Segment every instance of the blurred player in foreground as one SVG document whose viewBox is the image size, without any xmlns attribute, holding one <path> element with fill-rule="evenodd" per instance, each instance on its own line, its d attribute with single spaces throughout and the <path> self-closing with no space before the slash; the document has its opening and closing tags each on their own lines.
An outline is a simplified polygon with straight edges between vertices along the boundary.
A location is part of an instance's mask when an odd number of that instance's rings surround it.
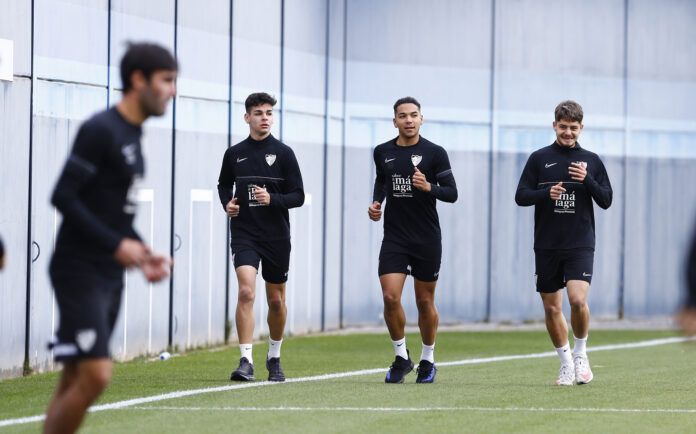
<svg viewBox="0 0 696 434">
<path fill-rule="evenodd" d="M 168 50 L 153 44 L 130 44 L 121 62 L 121 76 L 123 84 L 123 98 L 117 105 L 95 115 L 81 126 L 73 147 L 55 188 L 51 201 L 64 216 L 50 266 L 50 274 L 60 312 L 60 322 L 56 338 L 51 345 L 56 360 L 64 364 L 58 386 L 47 410 L 44 428 L 45 433 L 74 432 L 79 427 L 88 409 L 110 382 L 112 370 L 108 347 L 111 334 L 119 311 L 123 286 L 124 268 L 140 268 L 148 281 L 154 282 L 168 278 L 171 258 L 151 252 L 132 227 L 136 205 L 137 185 L 144 175 L 144 160 L 141 151 L 141 126 L 148 117 L 163 115 L 168 102 L 176 93 L 177 62 Z"/>
</svg>

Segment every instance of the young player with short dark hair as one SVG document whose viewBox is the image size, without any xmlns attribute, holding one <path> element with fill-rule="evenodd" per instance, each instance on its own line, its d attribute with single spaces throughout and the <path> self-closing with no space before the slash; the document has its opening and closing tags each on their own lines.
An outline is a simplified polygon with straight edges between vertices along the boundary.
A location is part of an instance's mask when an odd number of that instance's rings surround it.
<svg viewBox="0 0 696 434">
<path fill-rule="evenodd" d="M 130 45 L 122 60 L 121 69 L 124 88 L 123 98 L 116 106 L 95 115 L 82 125 L 53 193 L 52 202 L 63 217 L 50 267 L 50 274 L 60 314 L 60 322 L 56 340 L 51 345 L 56 360 L 65 364 L 54 396 L 47 410 L 44 429 L 46 433 L 76 431 L 90 406 L 110 383 L 112 368 L 108 346 L 120 306 L 123 283 L 124 268 L 140 268 L 147 280 L 154 282 L 167 278 L 171 264 L 170 258 L 152 252 L 133 229 L 138 181 L 144 176 L 144 162 L 140 143 L 142 123 L 149 117 L 163 115 L 169 100 L 176 93 L 177 62 L 167 50 L 157 45 L 144 43 Z"/>
<path fill-rule="evenodd" d="M 457 199 L 456 185 L 445 149 L 420 136 L 419 132 L 423 119 L 418 101 L 411 97 L 404 97 L 394 104 L 394 126 L 400 131 L 397 137 L 376 147 L 374 153 L 376 172 L 372 205 L 368 208 L 368 216 L 374 221 L 379 221 L 382 215 L 381 204 L 386 199 L 384 215 L 384 236 L 379 256 L 379 276 L 383 294 L 385 320 L 394 346 L 396 357 L 385 379 L 385 383 L 402 383 L 414 365 L 406 348 L 404 329 L 405 325 L 405 314 L 400 301 L 407 274 L 413 275 L 416 300 L 419 314 L 419 324 L 422 340 L 422 350 L 416 383 L 433 383 L 435 378 L 434 348 L 439 316 L 434 301 L 435 289 L 439 275 L 442 251 L 440 226 L 436 206 L 437 199 L 452 203 Z"/>
<path fill-rule="evenodd" d="M 239 365 L 231 374 L 231 381 L 254 381 L 252 346 L 254 323 L 253 308 L 259 264 L 266 284 L 266 297 L 268 305 L 269 349 L 266 360 L 269 381 L 286 381 L 280 361 L 280 352 L 287 313 L 285 294 L 291 246 L 290 240 L 289 209 L 301 206 L 304 202 L 304 193 L 301 173 L 293 150 L 272 136 L 270 130 L 273 123 L 273 110 L 276 100 L 267 93 L 252 93 L 245 102 L 246 111 L 244 118 L 250 129 L 249 137 L 228 149 L 224 155 L 218 183 L 219 198 L 224 209 L 230 218 L 231 246 L 238 283 L 238 301 L 236 311 L 236 324 L 241 354 Z"/>
<path fill-rule="evenodd" d="M 556 133 L 556 139 L 554 143 L 531 154 L 521 175 L 515 198 L 519 206 L 535 206 L 534 246 L 536 267 L 535 277 L 537 290 L 540 294 L 544 305 L 547 330 L 561 360 L 561 367 L 556 385 L 586 384 L 593 380 L 593 376 L 586 353 L 590 313 L 586 301 L 592 277 L 595 240 L 595 229 L 593 200 L 603 209 L 607 209 L 612 203 L 612 189 L 603 163 L 597 155 L 581 147 L 577 140 L 582 128 L 583 111 L 581 106 L 573 101 L 565 101 L 556 106 L 553 127 Z M 571 311 L 571 321 L 574 337 L 574 347 L 572 355 L 569 348 L 567 323 L 562 311 L 563 287 L 567 288 Z"/>
</svg>

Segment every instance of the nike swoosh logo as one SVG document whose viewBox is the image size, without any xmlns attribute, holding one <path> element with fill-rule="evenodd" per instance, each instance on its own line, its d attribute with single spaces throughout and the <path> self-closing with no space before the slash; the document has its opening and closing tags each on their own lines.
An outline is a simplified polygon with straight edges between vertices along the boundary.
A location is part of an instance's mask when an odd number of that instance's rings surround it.
<svg viewBox="0 0 696 434">
<path fill-rule="evenodd" d="M 385 163 L 388 163 L 395 160 L 397 158 L 387 159 L 385 157 Z"/>
<path fill-rule="evenodd" d="M 244 161 L 249 157 L 244 157 L 246 158 L 237 158 L 237 163 Z"/>
<path fill-rule="evenodd" d="M 583 272 L 583 276 L 588 277 L 592 276 L 593 275 L 589 274 Z"/>
<path fill-rule="evenodd" d="M 399 344 L 397 344 L 397 347 L 399 347 L 403 345 L 403 343 Z"/>
<path fill-rule="evenodd" d="M 557 164 L 558 163 L 552 163 L 550 164 L 545 164 L 545 168 L 548 168 L 553 166 Z"/>
</svg>

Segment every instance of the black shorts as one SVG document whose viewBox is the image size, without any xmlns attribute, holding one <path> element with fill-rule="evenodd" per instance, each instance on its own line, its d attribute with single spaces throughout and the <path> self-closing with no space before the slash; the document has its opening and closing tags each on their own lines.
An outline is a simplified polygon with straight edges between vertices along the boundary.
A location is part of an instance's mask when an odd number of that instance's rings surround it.
<svg viewBox="0 0 696 434">
<path fill-rule="evenodd" d="M 537 292 L 548 293 L 552 293 L 566 286 L 567 281 L 572 280 L 581 280 L 591 283 L 593 268 L 594 249 L 590 248 L 577 248 L 575 249 L 555 250 L 535 249 L 535 262 L 536 266 L 535 279 Z"/>
<path fill-rule="evenodd" d="M 56 272 L 52 263 L 51 272 L 51 278 L 59 310 L 59 325 L 55 340 L 48 346 L 53 349 L 55 361 L 72 363 L 83 359 L 104 358 L 109 357 L 109 341 L 120 310 L 123 282 L 122 278 L 117 279 L 107 278 L 98 274 Z"/>
<path fill-rule="evenodd" d="M 263 279 L 267 282 L 275 284 L 285 283 L 288 278 L 289 264 L 291 248 L 290 239 L 285 240 L 263 241 L 254 241 L 240 240 L 232 243 L 231 247 L 234 258 L 234 267 L 237 268 L 244 265 L 249 265 L 254 267 L 258 270 L 260 262 Z"/>
<path fill-rule="evenodd" d="M 441 262 L 442 250 L 441 241 L 437 240 L 427 244 L 420 244 L 404 245 L 392 241 L 384 240 L 381 247 L 379 258 L 378 275 L 382 275 L 391 273 L 410 274 L 415 278 L 421 281 L 430 282 L 438 280 Z"/>
</svg>

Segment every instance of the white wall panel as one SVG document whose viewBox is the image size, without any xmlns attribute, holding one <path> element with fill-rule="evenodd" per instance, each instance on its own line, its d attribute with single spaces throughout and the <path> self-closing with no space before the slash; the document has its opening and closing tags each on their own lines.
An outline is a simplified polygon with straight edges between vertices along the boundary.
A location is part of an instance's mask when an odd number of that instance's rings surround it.
<svg viewBox="0 0 696 434">
<path fill-rule="evenodd" d="M 14 82 L 0 82 L 0 152 L 0 160 L 2 164 L 0 171 L 0 184 L 2 191 L 0 198 L 0 234 L 5 246 L 6 264 L 0 275 L 0 378 L 21 375 L 25 348 L 27 252 L 29 159 L 30 85 L 29 79 L 15 78 Z"/>
<path fill-rule="evenodd" d="M 35 75 L 39 77 L 100 85 L 107 85 L 107 49 L 108 19 L 107 0 L 35 0 Z"/>
</svg>

